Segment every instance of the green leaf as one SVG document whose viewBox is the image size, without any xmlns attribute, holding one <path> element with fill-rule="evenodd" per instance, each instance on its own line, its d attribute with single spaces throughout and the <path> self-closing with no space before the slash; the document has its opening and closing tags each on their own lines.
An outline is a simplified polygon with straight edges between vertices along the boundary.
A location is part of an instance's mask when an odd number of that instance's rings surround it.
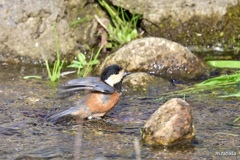
<svg viewBox="0 0 240 160">
<path fill-rule="evenodd" d="M 131 35 L 129 35 L 131 34 L 127 35 L 126 39 L 126 43 L 127 42 L 131 41 Z"/>
<path fill-rule="evenodd" d="M 223 60 L 219 61 L 208 61 L 207 63 L 212 66 L 214 67 L 221 68 L 240 68 L 240 61 L 232 61 L 226 60 Z"/>
<path fill-rule="evenodd" d="M 225 75 L 209 79 L 198 84 L 195 86 L 199 86 L 214 85 L 219 85 L 217 84 L 223 85 L 232 84 L 238 82 L 239 82 L 240 78 L 239 79 L 240 75 L 238 72 L 237 74 L 227 75 Z"/>
<path fill-rule="evenodd" d="M 80 66 L 76 64 L 70 64 L 72 65 L 68 65 L 67 68 L 78 68 Z"/>
<path fill-rule="evenodd" d="M 40 76 L 32 75 L 30 76 L 25 76 L 22 78 L 27 79 L 42 79 L 42 77 Z"/>
<path fill-rule="evenodd" d="M 108 42 L 106 45 L 106 48 L 113 48 L 114 44 L 113 46 L 113 43 Z"/>
<path fill-rule="evenodd" d="M 82 63 L 76 60 L 74 60 L 73 59 L 72 64 L 75 64 L 82 65 Z"/>
<path fill-rule="evenodd" d="M 131 38 L 134 39 L 138 36 L 138 33 L 136 29 L 134 29 L 131 33 Z"/>
<path fill-rule="evenodd" d="M 78 56 L 78 60 L 81 61 L 85 60 L 85 55 L 83 53 L 79 53 Z"/>
<path fill-rule="evenodd" d="M 93 60 L 88 63 L 90 65 L 95 65 L 99 63 L 101 61 L 97 60 Z"/>
</svg>

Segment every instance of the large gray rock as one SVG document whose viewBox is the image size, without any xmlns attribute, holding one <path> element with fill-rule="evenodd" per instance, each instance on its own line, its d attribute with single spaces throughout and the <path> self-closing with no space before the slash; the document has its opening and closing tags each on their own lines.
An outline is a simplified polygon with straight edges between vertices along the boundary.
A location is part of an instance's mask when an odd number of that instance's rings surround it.
<svg viewBox="0 0 240 160">
<path fill-rule="evenodd" d="M 205 67 L 201 60 L 192 53 L 185 47 L 179 44 L 162 38 L 148 37 L 149 38 L 136 39 L 125 45 L 118 50 L 114 53 L 105 58 L 100 67 L 100 72 L 107 66 L 111 64 L 118 64 L 127 70 L 132 72 L 139 71 L 146 72 L 163 77 L 171 78 L 176 79 L 190 79 L 195 78 L 201 75 L 205 72 Z"/>
<path fill-rule="evenodd" d="M 226 14 L 227 12 L 228 7 L 239 4 L 239 0 L 217 0 L 219 1 L 211 0 L 201 0 L 203 1 L 195 0 L 134 0 L 130 1 L 122 0 L 109 0 L 115 5 L 123 7 L 129 10 L 133 13 L 136 13 L 143 14 L 143 18 L 148 21 L 154 23 L 159 24 L 167 17 L 171 17 L 173 20 L 178 21 L 184 22 L 190 19 L 194 16 L 212 16 L 216 14 L 220 17 Z"/>
<path fill-rule="evenodd" d="M 123 7 L 128 10 L 132 13 L 137 13 L 143 15 L 143 20 L 142 22 L 144 30 L 146 31 L 148 36 L 155 36 L 169 39 L 180 43 L 186 46 L 198 46 L 196 47 L 190 47 L 194 49 L 200 48 L 203 46 L 202 50 L 211 50 L 211 48 L 215 50 L 222 50 L 223 47 L 231 49 L 234 44 L 233 42 L 229 42 L 229 38 L 235 40 L 234 37 L 239 37 L 239 32 L 232 32 L 238 30 L 240 26 L 239 21 L 239 15 L 240 11 L 239 9 L 240 1 L 238 0 L 168 0 L 133 0 L 129 1 L 123 0 L 110 0 L 114 5 Z"/>
<path fill-rule="evenodd" d="M 26 0 L 22 1 L 16 0 L 0 0 L 0 61 L 13 61 L 34 62 L 38 63 L 45 59 L 52 60 L 56 58 L 56 46 L 54 36 L 54 24 L 56 23 L 60 51 L 63 56 L 71 54 L 72 55 L 76 54 L 79 49 L 86 49 L 85 44 L 88 45 L 95 42 L 92 42 L 93 36 L 96 30 L 96 21 L 93 25 L 94 17 L 92 16 L 98 12 L 90 2 L 89 6 L 87 0 L 71 0 L 67 1 L 63 0 Z M 80 23 L 75 27 L 70 27 L 70 24 L 78 19 L 83 19 L 84 24 Z"/>
<path fill-rule="evenodd" d="M 58 18 L 57 27 L 61 51 L 68 52 L 74 48 L 74 40 L 70 37 L 69 30 L 70 30 L 69 25 L 67 21 L 62 19 L 64 16 L 64 11 L 66 8 L 62 0 L 44 0 L 42 1 L 38 0 L 34 1 L 30 0 L 21 1 L 15 0 L 1 0 L 0 3 L 1 8 L 0 11 L 0 60 L 4 60 L 8 59 L 12 60 L 16 60 L 21 59 L 18 57 L 30 57 L 33 59 L 38 59 L 42 57 L 47 58 L 56 50 L 55 47 L 54 34 L 53 30 L 54 23 Z M 62 41 L 66 41 L 68 43 L 62 43 Z"/>
</svg>

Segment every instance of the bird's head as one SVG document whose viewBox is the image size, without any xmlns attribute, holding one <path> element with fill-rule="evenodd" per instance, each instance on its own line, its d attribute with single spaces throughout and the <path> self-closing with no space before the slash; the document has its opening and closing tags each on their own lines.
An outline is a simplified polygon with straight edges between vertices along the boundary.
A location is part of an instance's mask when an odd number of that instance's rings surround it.
<svg viewBox="0 0 240 160">
<path fill-rule="evenodd" d="M 118 91 L 121 90 L 121 84 L 124 77 L 129 74 L 129 72 L 125 72 L 123 68 L 115 64 L 113 65 L 107 66 L 104 70 L 101 75 L 101 80 L 111 86 L 117 89 Z"/>
</svg>

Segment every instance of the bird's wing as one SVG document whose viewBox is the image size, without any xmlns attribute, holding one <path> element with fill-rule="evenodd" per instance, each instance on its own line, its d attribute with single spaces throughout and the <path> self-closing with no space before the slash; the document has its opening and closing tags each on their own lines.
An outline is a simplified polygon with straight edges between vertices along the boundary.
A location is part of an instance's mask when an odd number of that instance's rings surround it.
<svg viewBox="0 0 240 160">
<path fill-rule="evenodd" d="M 106 93 L 114 93 L 114 88 L 101 81 L 100 81 L 98 77 L 86 77 L 84 78 L 74 79 L 62 84 L 62 85 L 58 87 L 60 95 L 61 94 L 70 93 L 70 94 L 78 91 L 85 90 L 96 91 Z"/>
</svg>

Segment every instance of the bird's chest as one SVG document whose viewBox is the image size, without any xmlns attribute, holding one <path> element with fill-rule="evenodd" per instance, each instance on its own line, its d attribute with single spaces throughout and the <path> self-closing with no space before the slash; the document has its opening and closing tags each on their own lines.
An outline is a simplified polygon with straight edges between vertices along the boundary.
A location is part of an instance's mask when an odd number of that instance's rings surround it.
<svg viewBox="0 0 240 160">
<path fill-rule="evenodd" d="M 88 105 L 91 112 L 94 113 L 104 113 L 109 111 L 117 104 L 120 97 L 120 94 L 118 92 L 114 92 L 113 94 L 94 93 L 92 93 L 90 94 L 90 98 L 88 99 L 87 104 Z"/>
</svg>

